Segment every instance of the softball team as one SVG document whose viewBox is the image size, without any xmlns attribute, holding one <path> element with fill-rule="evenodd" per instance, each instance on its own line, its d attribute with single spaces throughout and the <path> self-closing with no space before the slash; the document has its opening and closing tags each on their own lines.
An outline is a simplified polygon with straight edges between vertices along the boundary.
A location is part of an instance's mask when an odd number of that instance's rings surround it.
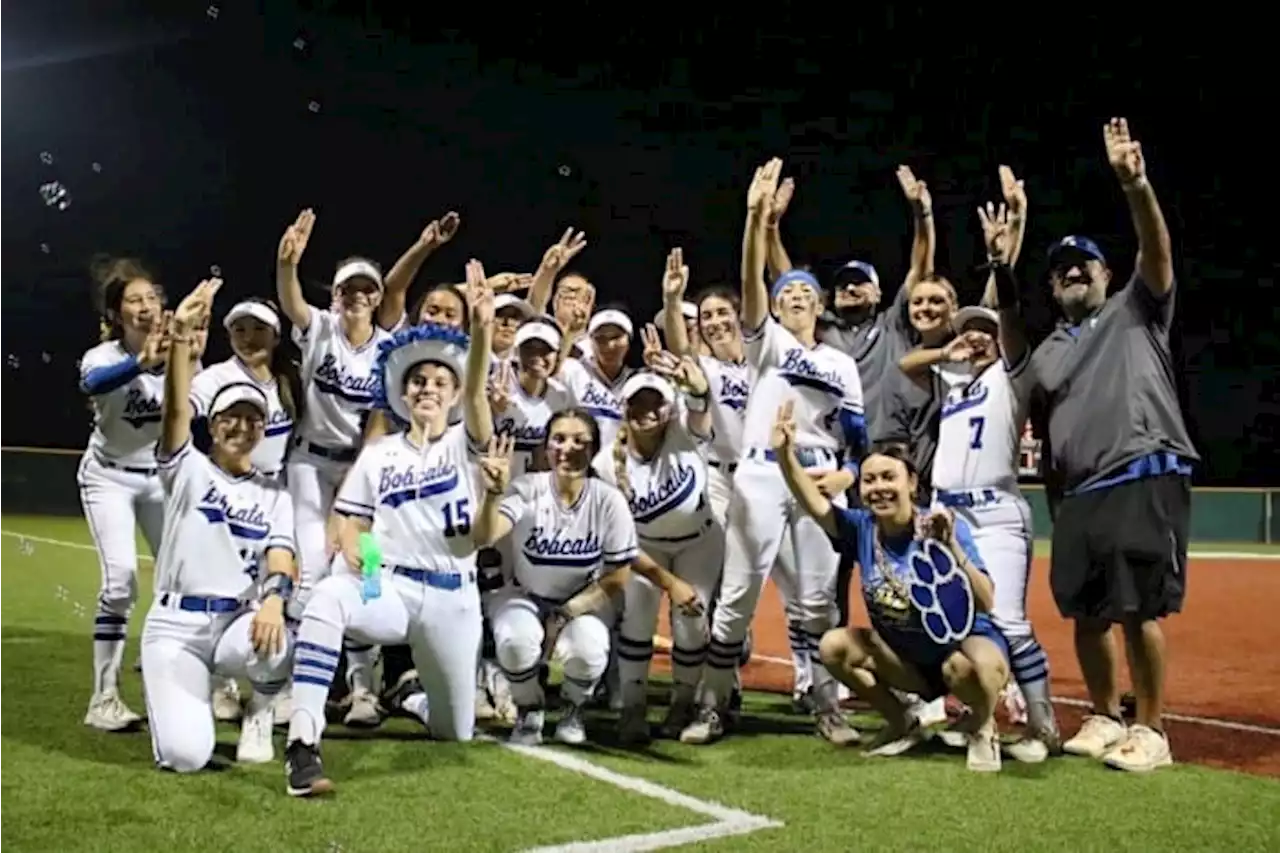
<svg viewBox="0 0 1280 853">
<path fill-rule="evenodd" d="M 817 336 L 824 294 L 812 273 L 790 268 L 775 231 L 793 189 L 776 159 L 759 168 L 748 192 L 741 292 L 713 286 L 686 302 L 689 273 L 680 249 L 668 255 L 659 325 L 642 329 L 644 371 L 625 364 L 637 328 L 624 307 L 596 307 L 594 285 L 564 267 L 587 243 L 572 229 L 546 251 L 536 274 L 487 276 L 479 262 L 468 263 L 465 283 L 435 285 L 407 312 L 407 289 L 427 256 L 457 232 L 456 213 L 430 224 L 384 280 L 377 263 L 354 256 L 337 265 L 327 310 L 308 305 L 297 272 L 316 218 L 306 210 L 286 229 L 277 250 L 276 306 L 256 297 L 236 302 L 222 319 L 234 357 L 201 370 L 198 363 L 218 281 L 204 282 L 168 317 L 152 279 L 133 262 L 116 262 L 100 279 L 108 339 L 83 357 L 81 381 L 97 419 L 79 474 L 85 511 L 102 556 L 104 581 L 94 631 L 95 684 L 86 724 L 117 731 L 140 721 L 118 698 L 126 619 L 136 595 L 135 525 L 157 553 L 157 594 L 143 633 L 143 671 L 156 762 L 177 771 L 199 770 L 213 752 L 214 722 L 240 712 L 232 678 L 251 682 L 237 757 L 246 763 L 272 759 L 272 714 L 287 716 L 286 790 L 302 797 L 332 790 L 320 759 L 326 703 L 345 650 L 351 695 L 346 724 L 372 726 L 397 709 L 420 721 L 436 739 L 470 741 L 477 719 L 505 718 L 513 745 L 540 745 L 548 728 L 550 664 L 562 674 L 554 739 L 575 746 L 589 740 L 585 710 L 616 660 L 619 741 L 634 746 L 651 738 L 647 681 L 663 596 L 670 604 L 672 688 L 660 734 L 698 745 L 726 734 L 760 592 L 772 573 L 787 609 L 797 692 L 824 740 L 841 747 L 861 741 L 839 708 L 837 682 L 872 704 L 889 722 L 869 746 L 871 755 L 899 755 L 932 735 L 914 699 L 956 695 L 968 710 L 944 735 L 966 747 L 971 770 L 1000 769 L 992 711 L 1011 671 L 1029 700 L 1030 726 L 1009 754 L 1035 762 L 1060 749 L 1047 689 L 1048 665 L 1023 611 L 1030 535 L 1013 463 L 1026 410 L 1026 342 L 1000 320 L 1016 307 L 1007 229 L 984 219 L 1002 312 L 956 308 L 949 282 L 918 274 L 893 309 L 907 316 L 924 347 L 903 355 L 899 368 L 940 402 L 939 448 L 929 481 L 935 511 L 920 508 L 914 494 L 923 468 L 912 450 L 878 444 L 869 452 L 858 362 Z M 836 566 L 856 563 L 871 628 L 837 630 Z M 967 589 L 968 612 L 958 614 L 917 594 L 925 563 Z M 301 356 L 295 373 L 281 345 L 287 319 Z M 380 703 L 371 686 L 379 646 L 388 682 Z M 854 483 L 861 508 L 844 509 L 845 493 Z M 292 707 L 273 702 L 292 681 Z M 500 291 L 528 284 L 528 300 Z M 192 447 L 193 423 L 208 449 Z M 875 286 L 874 268 L 856 267 Z"/>
</svg>

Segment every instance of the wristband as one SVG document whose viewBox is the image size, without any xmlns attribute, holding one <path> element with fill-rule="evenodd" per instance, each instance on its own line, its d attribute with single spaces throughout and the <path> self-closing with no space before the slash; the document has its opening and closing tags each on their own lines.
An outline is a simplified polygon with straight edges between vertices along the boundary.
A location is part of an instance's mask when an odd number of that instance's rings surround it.
<svg viewBox="0 0 1280 853">
<path fill-rule="evenodd" d="M 273 595 L 277 595 L 284 601 L 289 601 L 293 588 L 293 580 L 288 574 L 276 572 L 268 575 L 262 583 L 259 599 L 260 603 L 265 603 L 266 599 Z"/>
<path fill-rule="evenodd" d="M 707 412 L 709 407 L 709 394 L 703 395 L 694 395 L 690 393 L 685 393 L 685 402 L 687 407 L 690 412 L 701 414 Z"/>
</svg>

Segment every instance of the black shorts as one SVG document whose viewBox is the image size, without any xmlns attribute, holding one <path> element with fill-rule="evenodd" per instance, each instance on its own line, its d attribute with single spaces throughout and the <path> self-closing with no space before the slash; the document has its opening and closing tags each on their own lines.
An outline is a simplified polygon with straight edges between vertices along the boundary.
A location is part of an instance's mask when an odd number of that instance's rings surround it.
<svg viewBox="0 0 1280 853">
<path fill-rule="evenodd" d="M 1185 594 L 1190 506 L 1190 480 L 1182 475 L 1168 475 L 1123 483 L 1116 486 L 1065 497 L 1059 507 L 1053 530 L 1050 583 L 1060 614 L 1071 619 L 1090 618 L 1118 622 L 1135 617 L 1153 619 L 1180 612 Z"/>
</svg>

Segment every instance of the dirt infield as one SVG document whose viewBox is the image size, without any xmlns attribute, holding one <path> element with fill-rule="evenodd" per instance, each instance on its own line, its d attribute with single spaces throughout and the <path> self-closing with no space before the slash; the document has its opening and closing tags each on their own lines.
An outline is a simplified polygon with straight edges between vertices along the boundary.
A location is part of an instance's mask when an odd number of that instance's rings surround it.
<svg viewBox="0 0 1280 853">
<path fill-rule="evenodd" d="M 1177 759 L 1280 778 L 1280 560 L 1194 559 L 1190 566 L 1188 596 L 1184 612 L 1165 623 L 1170 653 L 1167 713 L 1204 719 L 1197 722 L 1169 720 L 1167 726 Z M 1083 699 L 1087 696 L 1074 654 L 1071 627 L 1057 613 L 1048 587 L 1048 559 L 1036 558 L 1027 606 L 1040 640 L 1051 660 L 1054 696 Z M 789 659 L 786 625 L 776 591 L 765 592 L 753 627 L 754 655 Z M 751 688 L 785 692 L 791 689 L 791 667 L 780 663 L 755 661 L 744 670 L 744 683 Z M 1078 725 L 1081 710 L 1071 705 L 1058 706 L 1063 729 L 1070 732 Z M 1268 734 L 1213 725 L 1214 721 L 1229 721 L 1272 729 Z M 855 595 L 853 620 L 866 625 L 865 608 Z M 662 634 L 669 637 L 664 620 Z"/>
</svg>

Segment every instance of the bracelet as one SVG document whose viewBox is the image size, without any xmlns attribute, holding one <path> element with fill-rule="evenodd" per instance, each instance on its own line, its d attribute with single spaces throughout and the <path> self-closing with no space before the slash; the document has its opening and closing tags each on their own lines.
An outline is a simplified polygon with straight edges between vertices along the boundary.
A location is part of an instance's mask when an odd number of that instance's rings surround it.
<svg viewBox="0 0 1280 853">
<path fill-rule="evenodd" d="M 701 414 L 709 410 L 709 394 L 697 395 L 686 393 L 685 398 L 686 406 L 690 412 Z"/>
<path fill-rule="evenodd" d="M 271 595 L 278 595 L 282 600 L 286 601 L 290 598 L 293 587 L 293 580 L 288 574 L 276 572 L 268 575 L 262 583 L 259 601 L 264 603 Z"/>
</svg>

